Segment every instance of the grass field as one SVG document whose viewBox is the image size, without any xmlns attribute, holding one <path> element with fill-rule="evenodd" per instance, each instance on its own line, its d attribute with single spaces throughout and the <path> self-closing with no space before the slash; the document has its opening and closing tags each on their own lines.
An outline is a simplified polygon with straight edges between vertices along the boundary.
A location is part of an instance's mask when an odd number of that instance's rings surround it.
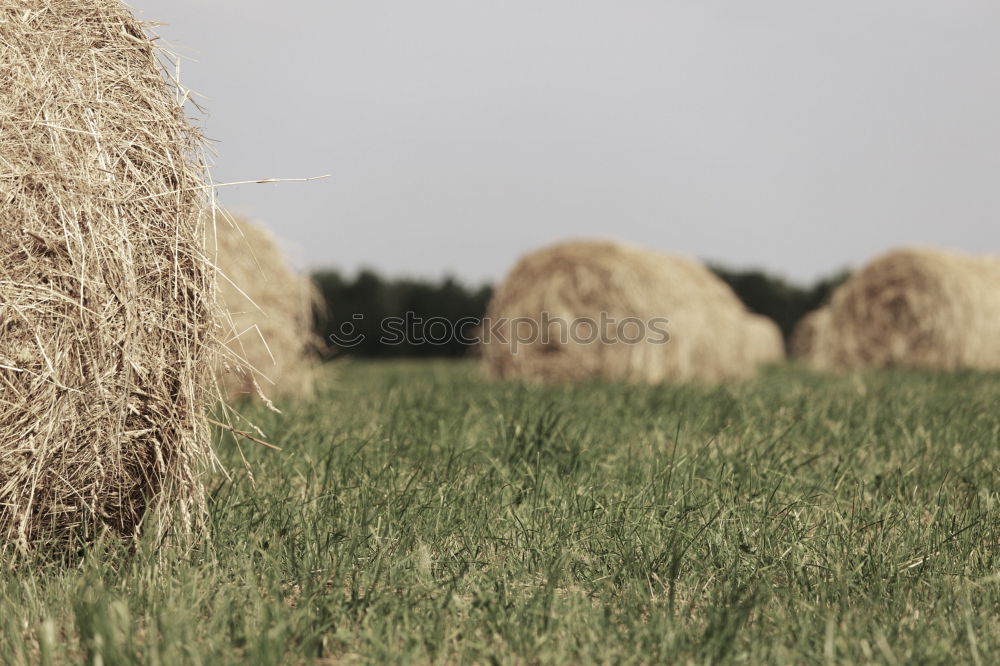
<svg viewBox="0 0 1000 666">
<path fill-rule="evenodd" d="M 549 388 L 485 382 L 471 363 L 412 363 L 335 365 L 320 399 L 289 406 L 281 416 L 254 409 L 251 415 L 283 453 L 242 442 L 248 468 L 231 438 L 219 446 L 230 480 L 218 475 L 211 484 L 211 543 L 181 557 L 147 540 L 131 558 L 111 546 L 95 547 L 70 568 L 40 560 L 0 572 L 0 662 L 125 664 L 576 663 L 995 663 L 1000 656 L 1000 375 L 890 372 L 847 377 L 822 376 L 794 367 L 773 368 L 752 382 L 718 387 L 636 387 L 596 384 Z"/>
</svg>

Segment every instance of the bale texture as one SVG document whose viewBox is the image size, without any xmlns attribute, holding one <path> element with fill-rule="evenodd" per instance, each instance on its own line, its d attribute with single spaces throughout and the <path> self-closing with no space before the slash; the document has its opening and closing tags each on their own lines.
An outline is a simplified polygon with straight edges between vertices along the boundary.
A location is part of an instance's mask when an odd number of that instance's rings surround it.
<svg viewBox="0 0 1000 666">
<path fill-rule="evenodd" d="M 783 356 L 780 332 L 772 322 L 749 314 L 731 289 L 700 263 L 609 241 L 571 241 L 550 246 L 523 257 L 498 288 L 490 304 L 483 332 L 482 354 L 489 372 L 493 377 L 553 381 L 599 378 L 646 383 L 693 380 L 714 381 L 751 376 L 759 364 Z M 628 317 L 642 325 L 641 341 L 636 342 L 637 324 L 621 325 Z M 576 335 L 565 324 L 589 320 L 597 325 L 577 324 Z M 670 335 L 665 345 L 661 329 Z"/>
<path fill-rule="evenodd" d="M 826 337 L 833 333 L 832 324 L 829 307 L 823 307 L 809 313 L 797 323 L 789 340 L 789 353 L 793 358 L 810 359 L 817 364 L 828 364 L 826 358 L 830 352 L 831 346 Z"/>
<path fill-rule="evenodd" d="M 217 264 L 222 274 L 219 284 L 220 301 L 228 314 L 226 325 L 232 325 L 232 335 L 226 342 L 231 354 L 220 366 L 220 382 L 229 398 L 254 395 L 303 397 L 312 394 L 320 343 L 314 332 L 314 313 L 321 300 L 318 290 L 311 280 L 292 269 L 272 236 L 263 228 L 248 221 L 226 215 L 219 218 L 215 226 L 217 237 Z"/>
<path fill-rule="evenodd" d="M 0 373 L 0 554 L 29 549 L 44 540 L 67 543 L 70 536 L 87 538 L 108 531 L 126 537 L 137 535 L 144 521 L 186 530 L 199 522 L 204 500 L 197 472 L 210 455 L 209 432 L 203 416 L 209 398 L 215 333 L 214 271 L 204 253 L 206 196 L 205 175 L 197 161 L 201 143 L 182 113 L 181 96 L 165 80 L 152 41 L 127 8 L 115 0 L 0 0 Z"/>
<path fill-rule="evenodd" d="M 839 288 L 832 296 L 827 315 L 817 315 L 808 326 L 824 322 L 826 331 L 802 353 L 809 362 L 821 369 L 859 369 L 898 366 L 910 366 L 943 369 L 1000 369 L 1000 256 L 971 256 L 924 248 L 892 251 L 874 260 Z"/>
<path fill-rule="evenodd" d="M 780 328 L 773 320 L 765 316 L 754 314 L 747 314 L 746 329 L 742 337 L 743 341 L 742 346 L 748 363 L 755 364 L 764 364 L 781 362 L 785 357 L 785 344 Z"/>
</svg>

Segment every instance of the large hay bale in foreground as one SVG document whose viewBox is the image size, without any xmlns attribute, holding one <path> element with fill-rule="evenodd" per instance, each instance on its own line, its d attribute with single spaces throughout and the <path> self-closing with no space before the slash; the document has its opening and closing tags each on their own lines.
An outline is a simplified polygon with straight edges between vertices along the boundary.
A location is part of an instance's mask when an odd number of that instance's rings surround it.
<svg viewBox="0 0 1000 666">
<path fill-rule="evenodd" d="M 907 249 L 890 252 L 874 260 L 834 292 L 825 314 L 817 315 L 802 325 L 825 331 L 800 353 L 816 367 L 827 369 L 857 369 L 896 366 L 914 366 L 944 369 L 1000 369 L 1000 257 L 976 257 L 930 249 Z M 804 340 L 810 336 L 806 327 L 801 334 Z"/>
<path fill-rule="evenodd" d="M 204 499 L 197 473 L 209 454 L 209 430 L 203 415 L 209 394 L 215 321 L 213 271 L 203 252 L 207 192 L 202 168 L 194 163 L 201 141 L 185 119 L 176 92 L 164 82 L 151 39 L 125 6 L 114 0 L 0 0 L 0 439 L 0 554 L 31 547 L 42 540 L 66 541 L 69 535 L 90 536 L 108 530 L 123 536 L 135 536 L 145 520 L 190 527 L 200 519 Z"/>
<path fill-rule="evenodd" d="M 784 354 L 780 333 L 773 322 L 749 315 L 732 290 L 700 263 L 609 241 L 571 241 L 550 246 L 523 257 L 499 286 L 490 304 L 483 332 L 482 354 L 489 372 L 496 378 L 520 378 L 551 381 L 597 378 L 652 383 L 668 380 L 697 380 L 710 381 L 751 376 L 760 363 L 780 358 Z M 566 325 L 576 321 L 576 335 Z M 669 342 L 660 333 L 669 332 Z"/>
<path fill-rule="evenodd" d="M 245 220 L 227 216 L 218 219 L 215 227 L 218 253 L 216 260 L 222 275 L 219 281 L 220 298 L 232 324 L 234 334 L 226 341 L 232 356 L 221 365 L 220 382 L 228 396 L 235 397 L 258 394 L 304 396 L 312 393 L 315 366 L 320 345 L 314 330 L 314 312 L 320 301 L 319 292 L 311 280 L 292 269 L 271 234 L 261 227 Z"/>
</svg>

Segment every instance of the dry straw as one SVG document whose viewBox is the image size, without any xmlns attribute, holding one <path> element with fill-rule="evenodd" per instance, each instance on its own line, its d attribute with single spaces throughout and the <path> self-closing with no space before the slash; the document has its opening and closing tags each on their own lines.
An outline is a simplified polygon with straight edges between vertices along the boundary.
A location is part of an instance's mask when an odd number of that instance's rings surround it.
<svg viewBox="0 0 1000 666">
<path fill-rule="evenodd" d="M 90 536 L 106 531 L 126 537 L 137 535 L 144 521 L 189 528 L 199 523 L 204 501 L 198 472 L 210 457 L 209 430 L 203 415 L 211 394 L 216 316 L 213 271 L 203 252 L 208 191 L 199 161 L 200 138 L 184 118 L 181 95 L 165 79 L 153 43 L 128 9 L 116 0 L 0 0 L 0 421 L 0 556 L 51 539 L 64 542 L 70 534 Z"/>
<path fill-rule="evenodd" d="M 649 383 L 692 380 L 713 381 L 751 376 L 759 364 L 783 357 L 781 335 L 773 321 L 750 315 L 733 292 L 707 268 L 696 262 L 609 241 L 571 241 L 550 246 L 522 258 L 498 288 L 489 308 L 488 323 L 498 336 L 486 335 L 482 351 L 487 368 L 494 377 L 557 381 L 597 378 Z M 564 322 L 593 320 L 600 322 L 602 317 L 618 323 L 629 317 L 645 323 L 648 335 L 635 344 L 633 331 L 610 323 L 599 340 L 590 342 L 587 333 L 589 325 L 579 325 L 576 336 L 568 335 Z M 662 344 L 658 329 L 669 331 L 669 342 Z M 538 322 L 542 328 L 534 336 L 530 322 Z M 513 344 L 531 337 L 531 342 Z"/>
<path fill-rule="evenodd" d="M 817 365 L 829 365 L 828 356 L 831 345 L 827 338 L 833 331 L 829 307 L 823 307 L 809 313 L 798 322 L 789 340 L 789 354 L 795 358 L 809 358 Z"/>
<path fill-rule="evenodd" d="M 253 395 L 302 397 L 312 393 L 315 367 L 320 345 L 314 331 L 314 311 L 320 303 L 319 293 L 312 281 L 292 269 L 274 239 L 265 229 L 248 221 L 224 215 L 217 222 L 217 264 L 223 275 L 219 282 L 220 298 L 233 326 L 233 335 L 226 341 L 232 355 L 221 365 L 220 382 L 230 398 Z"/>
<path fill-rule="evenodd" d="M 874 260 L 837 290 L 824 314 L 812 315 L 796 333 L 796 339 L 811 340 L 809 344 L 802 343 L 796 351 L 816 367 L 827 369 L 857 369 L 897 366 L 914 366 L 944 369 L 1000 369 L 1000 257 L 986 256 L 976 257 L 929 249 L 905 249 L 891 252 Z"/>
<path fill-rule="evenodd" d="M 785 343 L 780 329 L 772 319 L 761 315 L 748 314 L 742 338 L 744 342 L 740 346 L 744 351 L 746 362 L 752 364 L 762 364 L 775 363 L 785 359 Z"/>
</svg>

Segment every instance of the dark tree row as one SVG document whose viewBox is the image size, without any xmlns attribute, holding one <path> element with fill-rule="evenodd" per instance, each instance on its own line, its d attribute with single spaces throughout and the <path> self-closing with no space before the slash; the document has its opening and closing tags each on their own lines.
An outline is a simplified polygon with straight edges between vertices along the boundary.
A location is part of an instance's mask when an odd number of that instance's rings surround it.
<svg viewBox="0 0 1000 666">
<path fill-rule="evenodd" d="M 467 286 L 450 277 L 435 281 L 429 280 L 386 278 L 370 270 L 364 270 L 350 278 L 328 269 L 312 275 L 325 301 L 326 312 L 317 318 L 318 331 L 330 346 L 333 353 L 382 358 L 415 357 L 455 357 L 469 354 L 478 323 L 485 313 L 492 290 L 489 286 Z M 796 285 L 760 270 L 734 270 L 712 265 L 712 270 L 730 285 L 751 311 L 770 317 L 778 324 L 787 339 L 796 324 L 804 315 L 823 304 L 832 292 L 847 276 L 845 272 L 823 279 L 810 286 Z"/>
<path fill-rule="evenodd" d="M 810 286 L 800 286 L 760 270 L 733 270 L 717 265 L 710 265 L 711 270 L 729 285 L 750 311 L 769 317 L 776 322 L 787 340 L 798 321 L 807 314 L 826 303 L 832 293 L 850 274 L 846 270 L 819 280 Z"/>
<path fill-rule="evenodd" d="M 313 278 L 323 297 L 327 311 L 318 318 L 319 332 L 335 352 L 368 357 L 453 357 L 468 354 L 474 330 L 485 312 L 492 291 L 489 286 L 469 287 L 450 277 L 438 281 L 391 278 L 385 278 L 370 270 L 363 270 L 352 278 L 346 278 L 336 271 L 322 271 L 314 274 Z"/>
</svg>

